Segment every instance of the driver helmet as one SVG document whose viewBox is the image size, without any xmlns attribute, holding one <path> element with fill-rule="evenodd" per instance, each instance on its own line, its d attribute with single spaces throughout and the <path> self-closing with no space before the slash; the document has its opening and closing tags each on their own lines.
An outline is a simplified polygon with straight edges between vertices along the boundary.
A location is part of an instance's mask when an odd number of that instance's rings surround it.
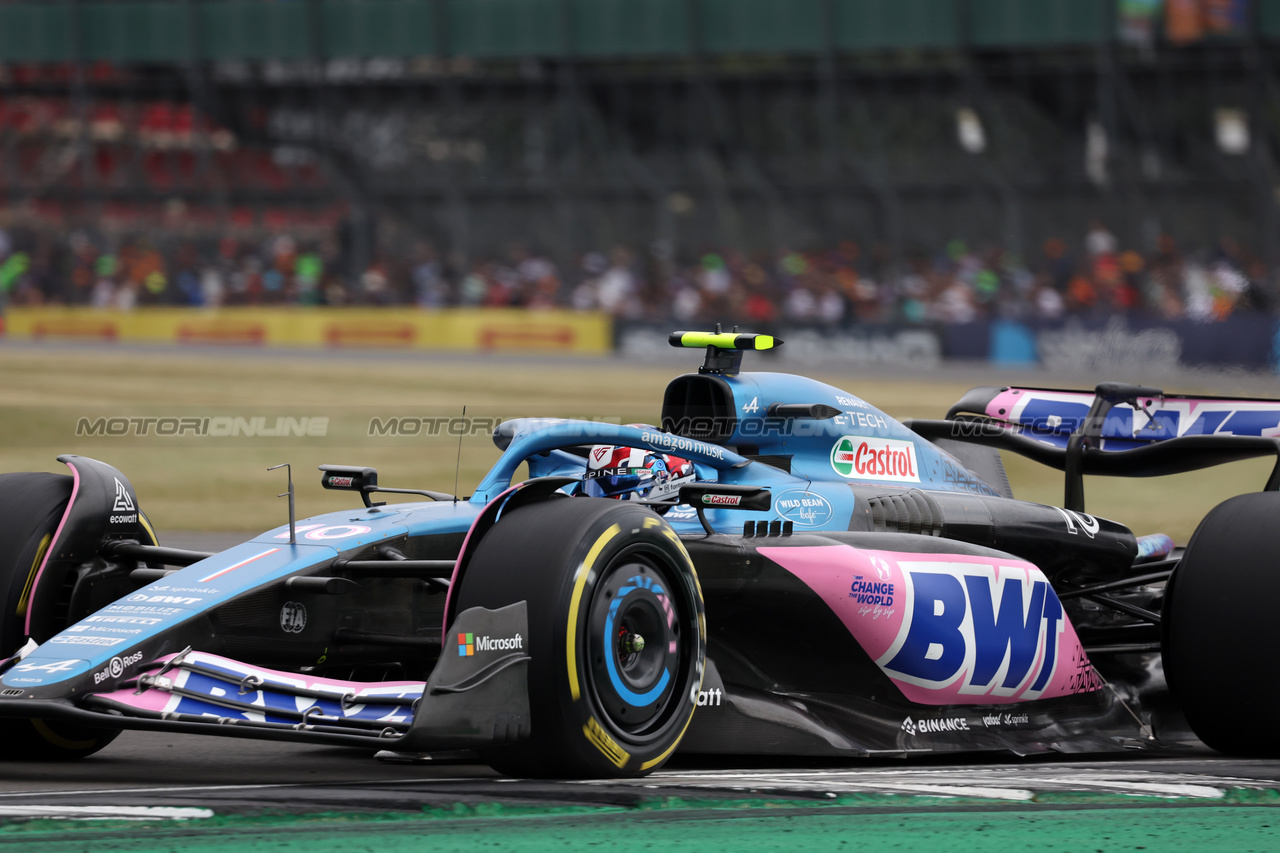
<svg viewBox="0 0 1280 853">
<path fill-rule="evenodd" d="M 682 486 L 695 481 L 694 465 L 686 459 L 639 448 L 610 445 L 596 445 L 590 451 L 582 493 L 588 496 L 613 498 L 621 500 L 654 501 L 674 500 Z"/>
</svg>

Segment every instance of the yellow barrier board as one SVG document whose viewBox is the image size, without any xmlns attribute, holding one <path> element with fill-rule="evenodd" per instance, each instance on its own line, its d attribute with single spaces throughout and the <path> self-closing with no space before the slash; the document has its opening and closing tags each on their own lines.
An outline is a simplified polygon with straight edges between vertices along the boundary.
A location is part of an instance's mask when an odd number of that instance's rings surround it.
<svg viewBox="0 0 1280 853">
<path fill-rule="evenodd" d="M 517 309 L 450 309 L 427 311 L 410 308 L 228 308 L 211 311 L 192 309 L 146 308 L 128 312 L 73 308 L 11 308 L 4 317 L 4 335 L 13 340 L 82 340 L 203 345 L 233 345 L 343 348 L 400 348 L 418 350 L 475 352 L 505 350 L 525 350 L 599 354 L 612 350 L 611 319 L 605 314 L 554 310 L 532 311 Z"/>
</svg>

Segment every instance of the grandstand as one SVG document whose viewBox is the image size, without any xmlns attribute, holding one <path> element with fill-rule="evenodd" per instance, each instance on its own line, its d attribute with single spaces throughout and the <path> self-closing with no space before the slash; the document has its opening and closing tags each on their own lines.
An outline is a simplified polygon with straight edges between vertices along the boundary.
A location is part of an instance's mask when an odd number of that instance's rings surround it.
<svg viewBox="0 0 1280 853">
<path fill-rule="evenodd" d="M 1058 244 L 1071 257 L 1091 255 L 1085 235 L 1104 233 L 1148 267 L 1169 254 L 1211 249 L 1252 281 L 1251 307 L 1267 307 L 1277 265 L 1280 3 L 1239 0 L 88 0 L 0 2 L 0 223 L 45 276 L 44 299 L 86 302 L 104 261 L 173 280 L 189 259 L 242 258 L 234 241 L 287 240 L 241 273 L 266 276 L 275 263 L 290 283 L 261 287 L 263 301 L 411 301 L 432 290 L 413 275 L 430 264 L 451 265 L 453 294 L 483 264 L 537 262 L 519 287 L 532 294 L 551 268 L 559 279 L 629 252 L 635 266 L 658 265 L 701 276 L 731 254 L 773 259 L 844 246 L 864 279 L 953 250 L 1039 273 Z M 669 296 L 654 284 L 637 311 L 649 314 Z M 292 281 L 305 255 L 317 281 Z M 570 303 L 568 285 L 544 294 L 550 302 Z"/>
</svg>

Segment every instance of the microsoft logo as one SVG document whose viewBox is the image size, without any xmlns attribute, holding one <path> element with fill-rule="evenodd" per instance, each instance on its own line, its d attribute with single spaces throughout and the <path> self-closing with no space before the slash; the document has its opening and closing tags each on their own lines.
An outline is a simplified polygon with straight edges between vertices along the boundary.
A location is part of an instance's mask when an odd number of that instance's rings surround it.
<svg viewBox="0 0 1280 853">
<path fill-rule="evenodd" d="M 506 638 L 501 637 L 495 638 L 488 635 L 477 636 L 473 633 L 458 633 L 458 650 L 459 656 L 472 656 L 478 652 L 523 650 L 523 639 L 520 633 Z"/>
</svg>

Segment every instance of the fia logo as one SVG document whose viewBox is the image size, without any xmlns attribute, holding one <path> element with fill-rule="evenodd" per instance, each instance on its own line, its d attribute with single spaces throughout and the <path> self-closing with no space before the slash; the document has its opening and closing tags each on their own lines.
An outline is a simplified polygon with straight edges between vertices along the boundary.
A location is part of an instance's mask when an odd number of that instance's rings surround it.
<svg viewBox="0 0 1280 853">
<path fill-rule="evenodd" d="M 280 628 L 287 633 L 300 633 L 305 629 L 307 621 L 307 614 L 305 606 L 301 603 L 295 602 L 287 602 L 283 605 L 280 615 Z"/>
</svg>

